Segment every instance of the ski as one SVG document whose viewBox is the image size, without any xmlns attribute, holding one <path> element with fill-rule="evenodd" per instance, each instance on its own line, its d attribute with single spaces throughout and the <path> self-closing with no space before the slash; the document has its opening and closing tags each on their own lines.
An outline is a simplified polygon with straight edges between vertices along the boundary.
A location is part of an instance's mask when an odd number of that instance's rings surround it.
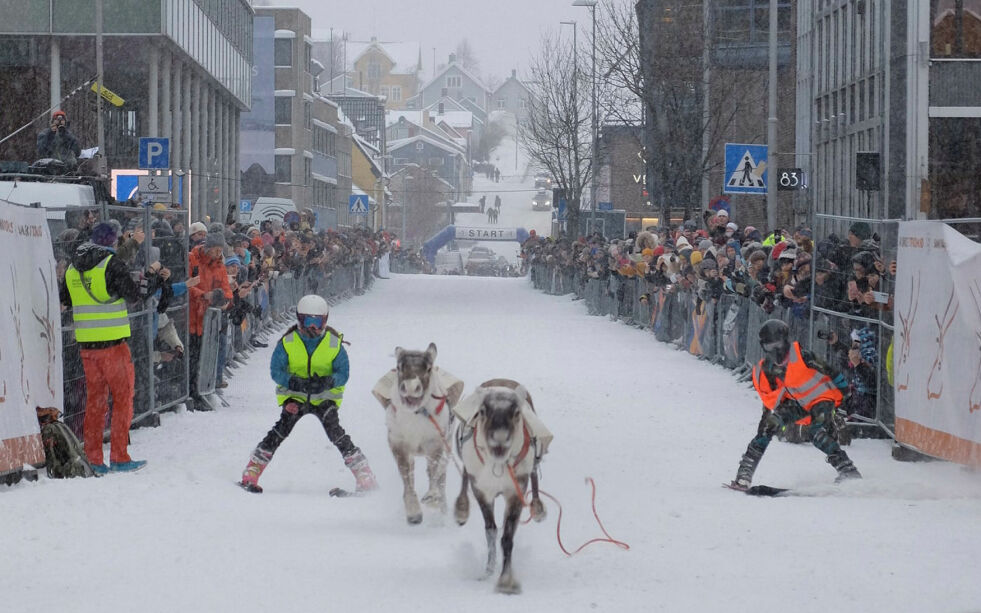
<svg viewBox="0 0 981 613">
<path fill-rule="evenodd" d="M 336 487 L 329 490 L 329 495 L 332 497 L 344 498 L 347 497 L 363 497 L 365 494 L 361 492 L 347 490 L 339 487 Z"/>
<path fill-rule="evenodd" d="M 253 493 L 259 494 L 263 492 L 262 488 L 257 485 L 240 481 L 235 484 L 248 492 Z"/>
<path fill-rule="evenodd" d="M 791 490 L 788 488 L 780 488 L 764 485 L 751 486 L 747 488 L 738 485 L 734 482 L 729 483 L 723 483 L 723 487 L 744 493 L 751 496 L 768 497 L 775 497 L 791 495 Z"/>
</svg>

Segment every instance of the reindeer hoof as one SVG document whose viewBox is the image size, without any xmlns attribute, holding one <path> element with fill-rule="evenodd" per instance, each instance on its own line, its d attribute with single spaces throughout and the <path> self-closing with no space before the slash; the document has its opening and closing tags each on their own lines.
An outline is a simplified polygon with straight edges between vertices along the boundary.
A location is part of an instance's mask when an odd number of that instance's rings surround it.
<svg viewBox="0 0 981 613">
<path fill-rule="evenodd" d="M 428 493 L 421 498 L 421 503 L 427 506 L 434 508 L 445 508 L 445 498 L 437 493 Z"/>
<path fill-rule="evenodd" d="M 469 506 L 467 498 L 458 498 L 455 504 L 455 510 L 454 514 L 455 520 L 461 526 L 467 523 L 469 512 Z"/>
<path fill-rule="evenodd" d="M 547 513 L 543 503 L 542 503 L 540 499 L 536 499 L 532 501 L 530 508 L 532 518 L 537 522 L 541 522 L 545 520 Z"/>
<path fill-rule="evenodd" d="M 424 516 L 420 513 L 419 514 L 407 515 L 407 522 L 411 525 L 417 525 L 421 523 Z"/>
<path fill-rule="evenodd" d="M 503 576 L 498 582 L 495 589 L 499 593 L 513 595 L 521 594 L 521 587 L 519 583 L 512 578 L 505 579 Z"/>
</svg>

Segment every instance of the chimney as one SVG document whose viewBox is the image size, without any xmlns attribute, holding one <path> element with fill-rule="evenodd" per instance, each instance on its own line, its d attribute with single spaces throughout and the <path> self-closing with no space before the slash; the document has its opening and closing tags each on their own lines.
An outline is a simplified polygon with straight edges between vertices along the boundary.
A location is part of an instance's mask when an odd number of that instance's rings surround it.
<svg viewBox="0 0 981 613">
<path fill-rule="evenodd" d="M 516 79 L 516 69 L 512 69 L 511 72 L 511 77 L 512 79 Z"/>
<path fill-rule="evenodd" d="M 450 53 L 449 56 L 449 63 L 452 64 L 456 62 L 456 54 L 454 53 Z"/>
<path fill-rule="evenodd" d="M 439 115 L 443 115 L 444 113 L 444 103 L 442 102 L 441 101 L 438 105 L 438 113 Z"/>
</svg>

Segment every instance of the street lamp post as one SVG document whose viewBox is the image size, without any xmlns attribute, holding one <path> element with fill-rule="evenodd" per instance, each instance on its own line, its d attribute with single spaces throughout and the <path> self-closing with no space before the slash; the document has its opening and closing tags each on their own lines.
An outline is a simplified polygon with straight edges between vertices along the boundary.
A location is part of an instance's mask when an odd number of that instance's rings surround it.
<svg viewBox="0 0 981 613">
<path fill-rule="evenodd" d="M 592 144 L 590 181 L 591 205 L 589 229 L 595 232 L 595 214 L 597 206 L 597 183 L 598 149 L 598 124 L 597 101 L 596 66 L 596 26 L 595 11 L 598 0 L 574 0 L 572 6 L 585 6 L 591 8 L 592 30 L 592 67 L 591 72 L 592 94 Z"/>
</svg>

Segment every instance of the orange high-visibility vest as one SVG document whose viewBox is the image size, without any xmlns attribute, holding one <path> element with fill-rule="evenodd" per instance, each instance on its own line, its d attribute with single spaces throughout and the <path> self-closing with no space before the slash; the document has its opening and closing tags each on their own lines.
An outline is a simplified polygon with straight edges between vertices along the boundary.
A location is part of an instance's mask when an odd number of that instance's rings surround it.
<svg viewBox="0 0 981 613">
<path fill-rule="evenodd" d="M 753 370 L 753 384 L 767 410 L 774 410 L 786 396 L 796 400 L 805 411 L 809 411 L 820 402 L 831 401 L 838 407 L 844 397 L 828 376 L 805 364 L 798 342 L 794 342 L 791 347 L 786 373 L 782 380 L 778 378 L 774 386 L 763 374 L 763 359 Z"/>
</svg>

